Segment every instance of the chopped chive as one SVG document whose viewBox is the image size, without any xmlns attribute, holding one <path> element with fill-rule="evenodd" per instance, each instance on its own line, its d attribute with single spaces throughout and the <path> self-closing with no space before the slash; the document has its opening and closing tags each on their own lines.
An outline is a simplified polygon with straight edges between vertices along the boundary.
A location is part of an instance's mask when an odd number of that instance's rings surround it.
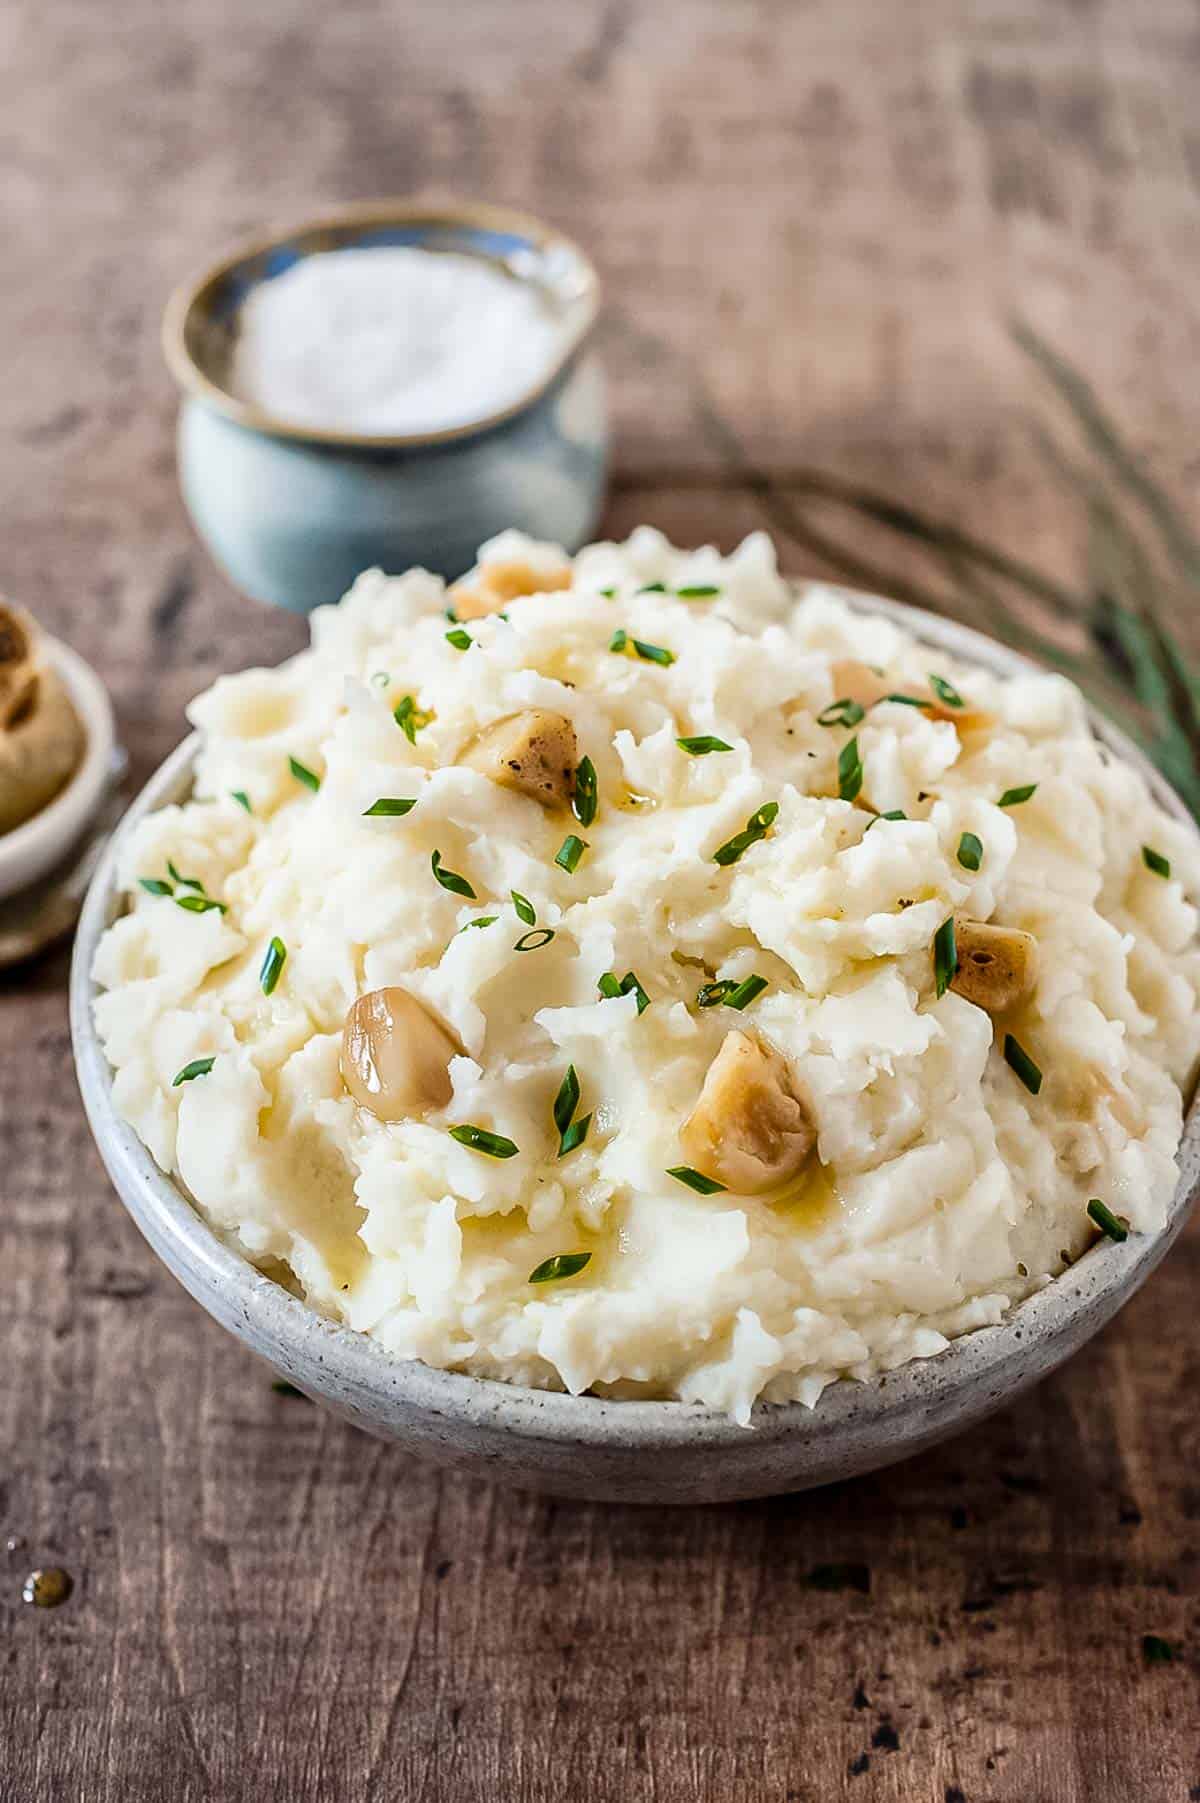
<svg viewBox="0 0 1200 1803">
<path fill-rule="evenodd" d="M 584 756 L 580 761 L 576 770 L 572 800 L 572 808 L 581 825 L 590 827 L 596 816 L 598 803 L 597 798 L 597 779 L 595 769 L 590 757 Z"/>
<path fill-rule="evenodd" d="M 956 854 L 960 866 L 972 871 L 978 871 L 981 865 L 983 852 L 982 842 L 977 835 L 969 832 L 962 832 Z"/>
<path fill-rule="evenodd" d="M 882 814 L 875 815 L 864 830 L 864 838 L 874 825 L 881 821 L 907 820 L 908 816 L 903 809 L 889 810 Z"/>
<path fill-rule="evenodd" d="M 637 656 L 644 661 L 650 661 L 665 667 L 672 665 L 675 661 L 674 653 L 663 647 L 634 639 L 630 641 Z"/>
<path fill-rule="evenodd" d="M 196 913 L 204 913 L 215 910 L 223 914 L 228 910 L 226 904 L 214 898 L 194 893 L 183 895 L 176 895 L 174 899 L 177 906 L 186 911 Z"/>
<path fill-rule="evenodd" d="M 525 897 L 514 890 L 510 891 L 514 908 L 520 920 L 531 927 L 536 924 L 536 913 L 532 905 Z"/>
<path fill-rule="evenodd" d="M 718 737 L 711 735 L 701 735 L 689 737 L 677 737 L 676 745 L 691 756 L 702 756 L 714 753 L 732 752 L 733 747 Z"/>
<path fill-rule="evenodd" d="M 964 700 L 957 690 L 945 679 L 939 675 L 930 672 L 928 678 L 930 685 L 934 692 L 943 703 L 952 708 L 961 708 L 965 706 Z"/>
<path fill-rule="evenodd" d="M 842 726 L 852 727 L 860 722 L 865 716 L 865 710 L 861 704 L 851 698 L 841 698 L 832 703 L 817 715 L 817 723 L 824 727 Z"/>
<path fill-rule="evenodd" d="M 703 1196 L 726 1191 L 726 1186 L 687 1166 L 667 1168 L 666 1173 Z"/>
<path fill-rule="evenodd" d="M 720 586 L 713 584 L 691 584 L 677 588 L 675 592 L 678 597 L 686 600 L 711 598 L 721 593 Z"/>
<path fill-rule="evenodd" d="M 205 893 L 205 884 L 198 879 L 182 876 L 172 861 L 168 859 L 167 864 L 168 874 L 178 886 L 193 889 L 202 894 Z"/>
<path fill-rule="evenodd" d="M 1032 797 L 1038 787 L 1037 783 L 1007 789 L 998 800 L 997 807 L 1006 808 L 1024 803 Z"/>
<path fill-rule="evenodd" d="M 890 702 L 920 709 L 927 709 L 933 705 L 926 699 L 914 696 L 901 692 L 892 692 L 883 696 L 873 705 L 880 705 L 885 702 Z"/>
<path fill-rule="evenodd" d="M 246 792 L 241 790 L 230 791 L 232 797 L 243 809 L 248 814 L 253 814 L 253 809 L 248 796 Z"/>
<path fill-rule="evenodd" d="M 572 1123 L 561 1137 L 558 1155 L 560 1159 L 566 1156 L 584 1142 L 587 1136 L 593 1116 L 591 1112 Z"/>
<path fill-rule="evenodd" d="M 764 804 L 750 816 L 744 829 L 717 849 L 713 856 L 713 861 L 724 867 L 736 863 L 748 848 L 766 836 L 779 811 L 779 804 L 773 801 Z"/>
<path fill-rule="evenodd" d="M 1116 1215 L 1099 1199 L 1093 1198 L 1087 1204 L 1087 1214 L 1098 1228 L 1113 1241 L 1121 1243 L 1127 1240 L 1129 1231 L 1129 1222 L 1125 1217 Z"/>
<path fill-rule="evenodd" d="M 737 986 L 732 980 L 721 980 L 701 986 L 696 997 L 697 1007 L 708 1008 L 724 1003 Z"/>
<path fill-rule="evenodd" d="M 172 884 L 162 879 L 142 877 L 138 879 L 140 886 L 147 892 L 156 896 L 170 896 L 174 893 Z"/>
<path fill-rule="evenodd" d="M 463 652 L 472 645 L 473 641 L 469 633 L 461 627 L 456 627 L 444 634 L 447 643 Z"/>
<path fill-rule="evenodd" d="M 753 974 L 733 987 L 723 999 L 725 1005 L 740 1011 L 744 1009 L 768 987 L 768 980 L 757 974 Z"/>
<path fill-rule="evenodd" d="M 466 1124 L 449 1129 L 450 1136 L 460 1144 L 494 1158 L 507 1159 L 517 1155 L 519 1148 L 512 1140 L 475 1125 Z"/>
<path fill-rule="evenodd" d="M 608 647 L 611 652 L 622 653 L 626 650 L 629 640 L 625 629 L 619 627 L 613 634 Z"/>
<path fill-rule="evenodd" d="M 856 735 L 843 745 L 839 754 L 837 768 L 840 799 L 851 803 L 857 798 L 861 790 L 864 771 L 859 751 L 858 740 Z"/>
<path fill-rule="evenodd" d="M 598 980 L 598 988 L 605 999 L 617 999 L 624 995 L 634 993 L 636 997 L 637 1014 L 640 1016 L 650 1004 L 650 998 L 634 972 L 630 971 L 619 981 L 614 973 L 607 973 Z"/>
<path fill-rule="evenodd" d="M 513 949 L 518 952 L 526 952 L 539 949 L 550 942 L 555 936 L 554 930 L 542 927 L 524 934 L 515 944 Z"/>
<path fill-rule="evenodd" d="M 934 937 L 933 946 L 936 994 L 939 1000 L 949 987 L 956 973 L 958 961 L 954 922 L 952 915 L 939 927 Z"/>
<path fill-rule="evenodd" d="M 1147 869 L 1165 879 L 1169 879 L 1171 874 L 1171 868 L 1169 860 L 1151 847 L 1143 845 L 1142 850 L 1143 861 Z"/>
<path fill-rule="evenodd" d="M 277 986 L 287 955 L 286 947 L 278 936 L 274 936 L 269 943 L 262 964 L 259 975 L 259 982 L 264 994 L 270 996 Z"/>
<path fill-rule="evenodd" d="M 1032 1094 L 1037 1095 L 1042 1085 L 1043 1075 L 1040 1069 L 1012 1034 L 1006 1034 L 1004 1043 L 1003 1054 L 1005 1060 L 1024 1085 Z"/>
<path fill-rule="evenodd" d="M 207 1057 L 195 1059 L 184 1066 L 173 1079 L 172 1087 L 177 1087 L 209 1073 L 215 1064 L 215 1055 Z"/>
<path fill-rule="evenodd" d="M 560 1280 L 576 1275 L 586 1267 L 592 1256 L 590 1250 L 581 1252 L 557 1254 L 550 1257 L 537 1266 L 527 1280 L 531 1283 L 541 1283 Z"/>
<path fill-rule="evenodd" d="M 458 931 L 462 932 L 473 928 L 484 928 L 496 922 L 499 916 L 482 916 L 473 919 L 465 923 Z"/>
<path fill-rule="evenodd" d="M 607 586 L 599 589 L 600 596 L 604 598 L 610 599 L 615 596 L 617 591 L 615 586 Z"/>
<path fill-rule="evenodd" d="M 1149 1634 L 1142 1636 L 1142 1651 L 1145 1662 L 1151 1664 L 1172 1662 L 1175 1656 L 1172 1644 L 1158 1635 Z"/>
<path fill-rule="evenodd" d="M 642 585 L 635 591 L 637 594 L 652 593 L 666 593 L 666 587 L 665 583 L 658 581 Z"/>
<path fill-rule="evenodd" d="M 568 873 L 574 873 L 580 862 L 589 844 L 574 834 L 568 834 L 555 856 L 554 862 Z"/>
<path fill-rule="evenodd" d="M 477 899 L 476 892 L 466 878 L 442 866 L 440 851 L 434 849 L 431 858 L 431 868 L 436 879 L 442 887 L 448 891 L 472 900 Z"/>
<path fill-rule="evenodd" d="M 415 744 L 416 732 L 429 724 L 433 717 L 431 713 L 420 710 L 411 694 L 406 694 L 398 703 L 393 711 L 393 718 L 403 731 L 411 744 Z"/>
<path fill-rule="evenodd" d="M 316 773 L 294 756 L 288 756 L 289 767 L 294 778 L 315 793 L 321 788 L 321 779 Z"/>
<path fill-rule="evenodd" d="M 389 797 L 380 797 L 367 809 L 363 811 L 363 817 L 404 817 L 416 806 L 416 799 Z"/>
<path fill-rule="evenodd" d="M 561 1136 L 565 1132 L 573 1117 L 580 1098 L 580 1087 L 574 1064 L 569 1064 L 557 1092 L 552 1109 L 554 1122 Z"/>
</svg>

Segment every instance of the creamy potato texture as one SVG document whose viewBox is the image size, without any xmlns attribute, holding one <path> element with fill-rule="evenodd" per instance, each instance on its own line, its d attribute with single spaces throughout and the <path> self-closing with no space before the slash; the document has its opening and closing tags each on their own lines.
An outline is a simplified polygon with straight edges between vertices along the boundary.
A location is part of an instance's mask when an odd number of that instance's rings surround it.
<svg viewBox="0 0 1200 1803">
<path fill-rule="evenodd" d="M 312 648 L 281 667 L 223 678 L 189 710 L 202 735 L 194 799 L 142 821 L 123 852 L 129 907 L 99 945 L 97 1015 L 121 1112 L 221 1234 L 326 1315 L 376 1337 L 395 1355 L 533 1385 L 701 1401 L 746 1418 L 755 1398 L 816 1400 L 826 1383 L 935 1353 L 1051 1279 L 1095 1237 L 1086 1206 L 1094 1196 L 1141 1233 L 1156 1231 L 1173 1190 L 1184 1091 L 1200 1046 L 1196 838 L 1152 803 L 1142 779 L 1092 740 L 1077 690 L 1052 674 L 1002 680 L 922 646 L 889 621 L 851 610 L 833 589 L 785 585 L 767 540 L 752 536 L 733 556 L 680 551 L 646 528 L 625 543 L 588 546 L 575 560 L 507 533 L 482 551 L 467 625 L 446 619 L 453 597 L 428 573 L 365 574 L 341 604 L 312 616 Z M 753 1042 L 743 1062 L 783 1074 L 799 1171 L 757 1194 L 688 1186 L 681 1137 L 730 1032 Z M 450 1099 L 409 1118 L 382 1120 L 347 1091 L 340 1064 L 344 1018 L 361 994 L 401 988 L 444 1028 Z M 503 785 L 468 760 L 488 727 L 533 708 L 566 718 L 595 773 L 594 819 Z M 1017 928 L 1036 940 L 1036 984 L 996 1016 L 940 982 L 934 940 L 948 919 Z M 563 1157 L 554 1103 L 572 1066 L 587 1136 Z M 546 1259 L 590 1253 L 574 1275 L 529 1282 Z M 458 1126 L 518 1148 L 503 1158 L 451 1135 Z M 287 954 L 269 995 L 260 976 L 273 938 Z M 847 692 L 865 681 L 883 695 L 864 706 Z"/>
</svg>

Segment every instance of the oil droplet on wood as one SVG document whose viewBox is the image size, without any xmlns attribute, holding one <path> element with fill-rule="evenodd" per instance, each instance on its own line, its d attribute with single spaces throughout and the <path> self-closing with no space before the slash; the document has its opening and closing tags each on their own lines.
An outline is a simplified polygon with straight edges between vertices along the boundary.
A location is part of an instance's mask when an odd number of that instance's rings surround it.
<svg viewBox="0 0 1200 1803">
<path fill-rule="evenodd" d="M 66 1570 L 56 1567 L 33 1570 L 25 1580 L 22 1592 L 23 1602 L 42 1608 L 53 1608 L 59 1606 L 67 1600 L 73 1589 L 73 1579 Z"/>
</svg>

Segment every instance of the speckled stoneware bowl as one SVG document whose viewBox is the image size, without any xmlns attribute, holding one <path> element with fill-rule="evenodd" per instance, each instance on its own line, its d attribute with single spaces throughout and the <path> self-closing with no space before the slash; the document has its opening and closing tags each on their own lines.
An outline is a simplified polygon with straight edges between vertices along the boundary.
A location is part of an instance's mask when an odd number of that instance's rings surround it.
<svg viewBox="0 0 1200 1803">
<path fill-rule="evenodd" d="M 119 843 L 113 843 L 95 877 L 78 932 L 71 982 L 71 1021 L 81 1091 L 104 1161 L 124 1203 L 159 1256 L 212 1315 L 305 1392 L 365 1429 L 439 1462 L 556 1494 L 627 1502 L 698 1504 L 809 1488 L 893 1463 L 977 1422 L 1055 1369 L 1100 1329 L 1147 1278 L 1180 1232 L 1200 1185 L 1200 1114 L 1192 1104 L 1180 1154 L 1180 1178 L 1163 1232 L 1117 1244 L 1102 1238 L 1061 1278 L 1016 1309 L 1004 1323 L 965 1335 L 940 1354 L 862 1383 L 845 1380 L 830 1386 L 812 1411 L 799 1405 L 758 1405 L 748 1430 L 703 1407 L 666 1402 L 612 1401 L 527 1389 L 394 1360 L 376 1342 L 317 1316 L 220 1242 L 113 1109 L 110 1073 L 93 1028 L 91 965 L 98 937 L 122 906 L 114 885 Z M 930 645 L 1003 674 L 1029 672 L 1028 661 L 964 627 L 894 604 L 848 593 L 850 605 L 897 621 Z M 132 807 L 121 834 L 149 811 L 188 795 L 196 743 L 193 737 L 168 759 Z M 1163 808 L 1190 824 L 1184 805 L 1123 734 L 1093 715 L 1097 737 L 1140 769 Z"/>
<path fill-rule="evenodd" d="M 232 583 L 254 598 L 302 611 L 339 599 L 362 569 L 378 566 L 393 573 L 419 564 L 452 579 L 473 565 L 477 545 L 509 525 L 575 549 L 591 535 L 602 497 L 609 449 L 602 369 L 589 343 L 598 308 L 598 280 L 591 264 L 575 243 L 528 215 L 474 203 L 365 202 L 236 251 L 171 296 L 163 324 L 164 355 L 184 394 L 178 434 L 179 475 L 184 499 L 200 537 Z M 313 254 L 379 246 L 411 246 L 478 256 L 540 290 L 562 318 L 564 344 L 557 359 L 517 402 L 470 425 L 439 432 L 388 436 L 326 431 L 274 417 L 234 396 L 227 383 L 238 310 L 251 290 Z"/>
</svg>

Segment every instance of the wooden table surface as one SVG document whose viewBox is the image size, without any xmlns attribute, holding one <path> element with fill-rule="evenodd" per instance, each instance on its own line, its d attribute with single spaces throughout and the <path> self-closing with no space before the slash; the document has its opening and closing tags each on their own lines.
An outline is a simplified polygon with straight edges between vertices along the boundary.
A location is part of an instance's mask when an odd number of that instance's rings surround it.
<svg viewBox="0 0 1200 1803">
<path fill-rule="evenodd" d="M 168 286 L 240 234 L 349 197 L 413 190 L 480 194 L 547 213 L 593 250 L 607 285 L 604 343 L 619 436 L 607 531 L 648 518 L 687 541 L 771 525 L 793 570 L 819 570 L 829 529 L 866 566 L 988 620 L 988 587 L 920 575 L 908 540 L 881 545 L 829 498 L 839 482 L 883 491 L 1004 546 L 1069 585 L 1088 554 L 1078 508 L 1031 443 L 1047 389 L 1008 330 L 1019 314 L 1088 374 L 1145 466 L 1185 509 L 1194 491 L 1200 303 L 1200 16 L 1191 0 L 927 0 L 908 6 L 853 0 L 516 1 L 349 0 L 321 10 L 297 0 L 14 2 L 0 17 L 2 452 L 0 582 L 94 660 L 110 683 L 138 780 L 177 742 L 185 701 L 219 671 L 290 654 L 303 625 L 232 595 L 191 535 L 176 491 L 172 395 L 156 342 Z M 287 1396 L 160 1269 L 113 1197 L 86 1129 L 72 1074 L 61 953 L 0 980 L 0 1535 L 24 1542 L 0 1558 L 0 1798 L 50 1802 L 629 1799 L 1067 1803 L 1200 1797 L 1200 1432 L 1199 1233 L 1188 1234 L 1152 1284 L 1071 1367 L 983 1427 L 904 1466 L 820 1493 L 690 1513 L 566 1505 L 438 1474 Z M 1036 628 L 1085 661 L 1096 645 L 1051 589 L 1012 600 L 1011 633 Z M 24 1572 L 53 1561 L 75 1574 L 74 1596 L 55 1613 L 21 1605 Z M 831 1562 L 869 1567 L 869 1589 L 822 1590 L 810 1574 Z M 1200 611 L 1174 594 L 1172 629 L 1200 650 Z M 1169 1641 L 1173 1662 L 1146 1662 L 1143 1635 Z"/>
</svg>

